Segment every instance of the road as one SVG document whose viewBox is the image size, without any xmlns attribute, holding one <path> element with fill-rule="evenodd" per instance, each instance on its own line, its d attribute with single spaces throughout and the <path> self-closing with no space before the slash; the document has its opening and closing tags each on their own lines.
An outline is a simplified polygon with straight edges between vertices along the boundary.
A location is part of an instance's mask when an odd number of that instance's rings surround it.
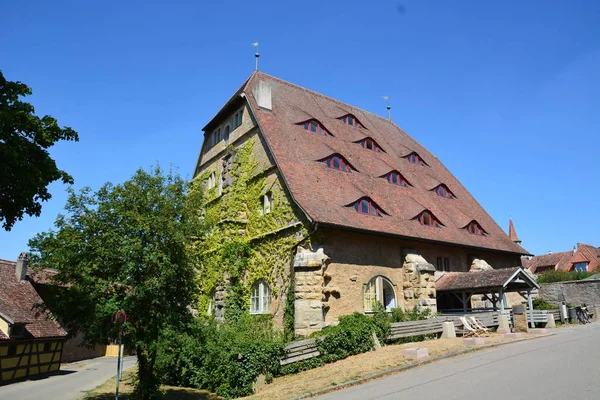
<svg viewBox="0 0 600 400">
<path fill-rule="evenodd" d="M 86 392 L 103 383 L 107 380 L 116 375 L 116 357 L 103 357 L 69 364 L 61 366 L 61 373 L 40 379 L 20 382 L 0 387 L 0 400 L 77 400 L 84 396 Z M 135 365 L 136 357 L 125 357 L 124 364 L 125 369 Z"/>
<path fill-rule="evenodd" d="M 515 343 L 440 361 L 342 390 L 332 392 L 316 398 L 320 400 L 330 399 L 349 400 L 390 400 L 394 399 L 411 400 L 437 399 L 448 400 L 482 399 L 489 400 L 521 399 L 534 400 L 585 400 L 600 399 L 600 322 L 587 325 L 553 330 L 557 335 Z"/>
</svg>

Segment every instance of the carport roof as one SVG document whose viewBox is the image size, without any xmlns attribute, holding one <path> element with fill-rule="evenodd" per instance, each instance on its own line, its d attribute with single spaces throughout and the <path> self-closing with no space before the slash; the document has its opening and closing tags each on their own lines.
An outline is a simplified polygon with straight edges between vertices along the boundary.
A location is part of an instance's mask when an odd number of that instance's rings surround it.
<svg viewBox="0 0 600 400">
<path fill-rule="evenodd" d="M 486 271 L 466 272 L 448 272 L 436 281 L 436 292 L 461 292 L 486 293 L 492 289 L 498 290 L 502 288 L 506 292 L 517 291 L 540 287 L 535 280 L 530 277 L 522 268 L 516 267 L 517 268 L 498 269 Z"/>
</svg>

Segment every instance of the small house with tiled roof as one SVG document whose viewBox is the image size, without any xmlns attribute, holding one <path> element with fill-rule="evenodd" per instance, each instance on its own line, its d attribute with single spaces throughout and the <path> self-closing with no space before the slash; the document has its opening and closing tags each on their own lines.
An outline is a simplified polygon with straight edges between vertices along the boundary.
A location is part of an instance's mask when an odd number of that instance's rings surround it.
<svg viewBox="0 0 600 400">
<path fill-rule="evenodd" d="M 303 335 L 337 321 L 340 316 L 354 312 L 372 312 L 377 301 L 389 310 L 394 307 L 437 310 L 434 276 L 435 271 L 469 271 L 476 260 L 483 260 L 494 268 L 519 267 L 521 255 L 527 254 L 516 237 L 509 237 L 438 158 L 390 120 L 261 72 L 255 72 L 204 127 L 204 139 L 194 175 L 207 189 L 207 218 L 213 208 L 227 203 L 234 216 L 221 207 L 210 234 L 221 238 L 207 253 L 232 240 L 251 242 L 256 262 L 244 277 L 250 312 L 272 314 L 276 323 L 288 312 L 294 315 L 296 334 Z M 209 311 L 222 318 L 227 294 L 228 272 L 210 273 L 201 269 L 201 276 L 207 281 L 202 294 L 210 297 Z M 252 192 L 252 182 L 260 182 L 265 186 L 242 205 L 232 200 L 244 168 L 250 168 L 245 194 Z M 288 245 L 274 259 L 268 241 Z M 294 302 L 285 302 L 286 296 L 294 296 Z M 272 217 L 278 209 L 286 211 Z M 209 282 L 208 277 L 218 277 Z"/>
<path fill-rule="evenodd" d="M 532 273 L 539 274 L 549 270 L 568 271 L 574 271 L 595 272 L 600 271 L 600 248 L 591 245 L 580 243 L 571 251 L 552 253 L 530 257 L 526 257 L 522 258 L 522 266 L 530 270 Z"/>
<path fill-rule="evenodd" d="M 28 275 L 28 265 L 26 253 L 22 253 L 16 262 L 0 260 L 0 385 L 42 374 L 59 371 L 63 344 L 67 334 L 58 322 L 46 311 L 42 308 L 43 302 L 30 281 Z"/>
</svg>

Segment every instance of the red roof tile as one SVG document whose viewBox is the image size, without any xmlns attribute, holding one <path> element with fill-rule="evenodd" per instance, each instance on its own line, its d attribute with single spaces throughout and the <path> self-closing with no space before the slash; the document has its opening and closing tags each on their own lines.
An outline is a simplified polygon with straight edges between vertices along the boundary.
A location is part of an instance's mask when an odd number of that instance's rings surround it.
<svg viewBox="0 0 600 400">
<path fill-rule="evenodd" d="M 518 271 L 522 271 L 523 277 L 532 283 L 531 287 L 537 287 L 537 285 L 525 271 L 518 267 L 483 271 L 467 272 L 447 272 L 435 282 L 437 291 L 454 291 L 470 289 L 481 289 L 501 287 Z"/>
<path fill-rule="evenodd" d="M 15 262 L 4 260 L 0 260 L 0 313 L 11 320 L 14 323 L 25 323 L 26 330 L 33 338 L 56 337 L 66 336 L 66 333 L 59 323 L 52 319 L 49 313 L 36 307 L 36 305 L 44 303 L 28 279 L 19 281 L 15 274 Z M 1 335 L 0 339 L 8 339 L 5 335 Z"/>
<path fill-rule="evenodd" d="M 391 121 L 328 97 L 256 71 L 242 88 L 274 158 L 294 199 L 312 220 L 320 223 L 411 238 L 436 241 L 527 255 L 526 250 L 511 240 L 462 185 L 442 164 L 437 158 Z M 390 214 L 382 218 L 359 214 L 345 206 L 364 196 L 371 198 Z M 260 109 L 252 92 L 253 86 L 263 80 L 272 86 L 272 111 Z M 331 169 L 316 161 L 335 153 L 342 154 L 359 172 L 347 173 Z M 440 229 L 422 225 L 411 219 L 427 208 L 446 226 Z M 333 137 L 317 135 L 295 124 L 313 118 L 320 121 Z M 413 185 L 407 188 L 390 184 L 380 176 L 392 170 L 398 171 Z M 385 152 L 370 151 L 353 142 L 371 136 Z M 474 219 L 489 233 L 485 236 L 474 235 L 461 228 Z M 445 184 L 457 198 L 451 199 L 441 197 L 430 190 L 441 183 Z M 364 128 L 349 126 L 337 119 L 349 113 L 353 114 L 364 124 Z M 417 165 L 401 158 L 416 151 L 428 166 Z"/>
</svg>

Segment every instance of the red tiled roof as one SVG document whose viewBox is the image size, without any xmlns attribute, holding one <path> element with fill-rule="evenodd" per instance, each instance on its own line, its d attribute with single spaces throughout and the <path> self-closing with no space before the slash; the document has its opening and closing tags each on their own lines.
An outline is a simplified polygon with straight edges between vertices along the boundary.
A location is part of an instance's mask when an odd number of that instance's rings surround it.
<svg viewBox="0 0 600 400">
<path fill-rule="evenodd" d="M 531 272 L 536 273 L 536 269 L 547 269 L 547 267 L 553 267 L 554 269 L 558 269 L 557 265 L 561 267 L 566 265 L 570 265 L 569 260 L 572 257 L 573 253 L 571 250 L 566 252 L 550 253 L 545 255 L 535 256 L 531 257 L 528 263 L 528 267 Z"/>
<path fill-rule="evenodd" d="M 28 279 L 19 281 L 15 274 L 15 262 L 4 260 L 0 260 L 0 313 L 11 320 L 15 323 L 26 323 L 25 328 L 32 338 L 57 337 L 66 336 L 66 332 L 60 325 L 60 324 L 52 319 L 49 313 L 37 308 L 36 305 L 44 303 Z M 5 335 L 1 335 L 0 339 L 8 339 Z"/>
<path fill-rule="evenodd" d="M 525 271 L 518 267 L 514 268 L 507 268 L 491 270 L 470 272 L 447 272 L 435 282 L 436 291 L 453 291 L 471 289 L 476 290 L 490 288 L 497 288 L 503 286 L 517 271 L 521 271 L 523 277 L 532 282 L 531 288 L 538 285 Z"/>
<path fill-rule="evenodd" d="M 294 199 L 313 221 L 325 224 L 424 240 L 436 241 L 527 255 L 526 250 L 512 241 L 453 175 L 447 170 L 437 158 L 391 121 L 260 72 L 254 72 L 243 89 L 273 156 Z M 381 217 L 358 214 L 351 208 L 345 206 L 364 196 L 369 197 L 390 215 Z M 258 81 L 267 81 L 272 87 L 272 111 L 260 109 L 251 91 Z M 342 154 L 359 172 L 348 173 L 331 169 L 317 161 L 334 153 Z M 334 136 L 330 137 L 314 134 L 295 124 L 311 118 L 319 120 Z M 423 226 L 412 218 L 425 210 L 429 210 L 446 226 L 441 228 Z M 406 188 L 390 184 L 381 176 L 397 169 L 413 186 Z M 381 147 L 384 152 L 374 152 L 352 142 L 371 136 Z M 337 118 L 350 113 L 354 115 L 364 124 L 365 130 L 347 125 Z M 489 234 L 485 236 L 471 234 L 463 227 L 475 219 Z M 457 198 L 451 199 L 438 196 L 430 190 L 441 183 L 446 185 Z M 429 166 L 414 165 L 402 157 L 416 151 Z"/>
</svg>

